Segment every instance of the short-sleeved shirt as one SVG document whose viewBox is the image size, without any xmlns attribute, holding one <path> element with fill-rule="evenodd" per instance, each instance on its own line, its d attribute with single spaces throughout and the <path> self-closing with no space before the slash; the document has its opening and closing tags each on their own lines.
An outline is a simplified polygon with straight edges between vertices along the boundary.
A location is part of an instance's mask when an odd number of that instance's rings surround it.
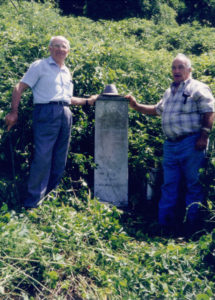
<svg viewBox="0 0 215 300">
<path fill-rule="evenodd" d="M 162 116 L 162 127 L 163 131 L 167 138 L 175 139 L 176 138 L 185 135 L 199 132 L 202 126 L 202 117 L 204 113 L 209 112 L 215 112 L 215 103 L 214 98 L 211 91 L 207 85 L 197 80 L 190 78 L 187 81 L 181 82 L 178 88 L 174 94 L 174 83 L 168 88 L 164 94 L 163 98 L 156 104 L 156 112 Z"/>
<path fill-rule="evenodd" d="M 34 104 L 43 104 L 47 103 L 51 101 L 63 101 L 71 103 L 71 99 L 73 95 L 73 85 L 71 75 L 69 69 L 65 66 L 60 68 L 51 56 L 50 57 L 33 62 L 21 80 L 21 82 L 26 83 L 32 89 L 33 95 L 33 100 Z"/>
</svg>

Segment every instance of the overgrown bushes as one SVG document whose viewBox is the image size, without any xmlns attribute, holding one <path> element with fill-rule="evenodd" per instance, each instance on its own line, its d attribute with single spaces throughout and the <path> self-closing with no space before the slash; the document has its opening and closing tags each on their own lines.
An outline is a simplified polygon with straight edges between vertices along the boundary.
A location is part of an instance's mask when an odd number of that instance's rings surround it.
<svg viewBox="0 0 215 300">
<path fill-rule="evenodd" d="M 2 173 L 0 189 L 2 200 L 14 204 L 13 190 L 7 191 L 10 184 L 15 184 L 22 190 L 32 157 L 32 143 L 31 122 L 32 100 L 31 91 L 27 92 L 23 97 L 19 112 L 20 118 L 16 126 L 9 135 L 3 128 L 5 114 L 10 110 L 12 88 L 34 60 L 48 55 L 47 46 L 51 35 L 64 34 L 71 41 L 71 52 L 68 58 L 67 63 L 72 73 L 75 87 L 75 95 L 80 96 L 101 93 L 107 83 L 115 83 L 120 94 L 133 93 L 140 102 L 151 103 L 157 102 L 171 81 L 170 63 L 176 53 L 183 52 L 190 55 L 194 65 L 193 76 L 207 83 L 215 92 L 214 76 L 215 64 L 214 53 L 215 37 L 213 29 L 201 27 L 197 24 L 171 27 L 165 24 L 156 25 L 151 21 L 135 18 L 116 22 L 106 21 L 94 22 L 86 18 L 61 17 L 56 9 L 52 7 L 51 2 L 39 4 L 20 1 L 16 10 L 11 3 L 1 5 L 0 61 L 1 69 L 0 80 L 1 112 L 0 116 L 2 124 L 0 150 L 0 162 Z M 130 176 L 131 182 L 141 169 L 143 170 L 140 179 L 144 181 L 147 176 L 149 167 L 159 165 L 162 155 L 162 145 L 163 139 L 160 127 L 160 119 L 140 115 L 134 111 L 129 110 L 129 154 Z M 94 108 L 85 109 L 73 107 L 74 123 L 72 134 L 71 150 L 65 175 L 75 180 L 83 177 L 92 189 L 93 185 L 94 121 Z M 14 155 L 14 165 L 12 168 L 11 155 Z M 132 194 L 134 189 L 131 187 Z M 13 175 L 15 169 L 15 178 Z"/>
<path fill-rule="evenodd" d="M 206 0 L 202 1 L 194 0 L 132 0 L 118 0 L 117 2 L 113 0 L 75 0 L 71 1 L 57 0 L 55 2 L 61 9 L 64 14 L 70 14 L 86 16 L 95 20 L 102 19 L 121 20 L 124 18 L 138 17 L 148 19 L 153 19 L 160 23 L 162 22 L 174 26 L 176 21 L 180 24 L 196 21 L 210 26 L 214 26 L 214 15 L 215 5 L 213 0 Z"/>
</svg>

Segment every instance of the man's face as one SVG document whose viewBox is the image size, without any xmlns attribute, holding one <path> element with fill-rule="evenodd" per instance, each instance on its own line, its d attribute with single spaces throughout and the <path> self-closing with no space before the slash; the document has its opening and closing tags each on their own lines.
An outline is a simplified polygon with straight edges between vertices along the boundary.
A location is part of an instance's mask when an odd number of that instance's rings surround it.
<svg viewBox="0 0 215 300">
<path fill-rule="evenodd" d="M 57 38 L 53 40 L 51 46 L 49 46 L 49 50 L 52 57 L 56 62 L 64 62 L 64 61 L 67 56 L 69 52 L 69 49 L 67 44 L 64 40 Z"/>
<path fill-rule="evenodd" d="M 185 62 L 185 61 L 179 59 L 175 59 L 172 64 L 172 71 L 173 79 L 175 83 L 179 83 L 186 80 L 190 77 L 191 69 L 192 68 L 188 68 Z"/>
</svg>

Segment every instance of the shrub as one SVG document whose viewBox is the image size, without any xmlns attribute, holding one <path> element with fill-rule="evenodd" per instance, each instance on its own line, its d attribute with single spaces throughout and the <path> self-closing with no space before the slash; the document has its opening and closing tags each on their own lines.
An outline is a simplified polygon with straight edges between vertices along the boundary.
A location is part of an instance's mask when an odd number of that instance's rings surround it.
<svg viewBox="0 0 215 300">
<path fill-rule="evenodd" d="M 27 69 L 30 63 L 34 60 L 48 55 L 47 46 L 51 35 L 64 34 L 71 42 L 71 52 L 67 60 L 67 64 L 73 75 L 76 96 L 80 96 L 101 93 L 107 83 L 115 83 L 120 94 L 133 93 L 141 103 L 156 103 L 171 82 L 171 72 L 170 67 L 171 61 L 177 52 L 183 52 L 190 55 L 194 63 L 194 76 L 210 85 L 213 91 L 215 87 L 213 82 L 214 68 L 214 45 L 215 38 L 213 29 L 202 27 L 198 24 L 178 26 L 173 26 L 161 23 L 157 24 L 148 20 L 134 18 L 118 21 L 107 21 L 101 20 L 96 22 L 83 17 L 61 17 L 58 10 L 54 8 L 51 3 L 47 1 L 43 4 L 20 1 L 16 11 L 11 2 L 1 4 L 0 62 L 2 71 L 0 75 L 1 82 L 0 91 L 1 98 L 0 109 L 0 121 L 3 127 L 4 118 L 10 107 L 12 89 Z M 162 146 L 163 138 L 160 125 L 160 119 L 142 116 L 133 110 L 129 110 L 129 162 L 130 174 L 135 177 L 146 179 L 149 167 L 159 165 L 162 155 Z M 74 122 L 72 131 L 71 150 L 68 160 L 65 176 L 77 181 L 80 177 L 87 182 L 90 188 L 93 188 L 94 124 L 94 107 L 87 108 L 73 107 Z M 16 182 L 19 190 L 23 188 L 32 158 L 32 137 L 31 126 L 32 96 L 30 90 L 23 95 L 20 107 L 20 118 L 17 125 L 10 134 L 13 148 L 15 173 L 17 177 Z M 2 128 L 0 147 L 0 164 L 5 173 L 11 173 L 11 156 L 9 136 Z M 2 189 L 7 203 L 15 196 L 8 193 L 4 183 Z M 8 186 L 15 184 L 13 176 L 7 174 Z M 174 12 L 164 5 L 163 10 L 173 16 Z"/>
</svg>

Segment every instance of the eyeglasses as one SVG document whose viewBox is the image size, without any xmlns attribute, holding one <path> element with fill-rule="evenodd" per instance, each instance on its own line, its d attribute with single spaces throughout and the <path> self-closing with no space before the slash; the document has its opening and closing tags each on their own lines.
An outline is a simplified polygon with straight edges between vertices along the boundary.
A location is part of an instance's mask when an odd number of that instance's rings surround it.
<svg viewBox="0 0 215 300">
<path fill-rule="evenodd" d="M 175 71 L 177 69 L 181 71 L 187 68 L 186 67 L 185 65 L 180 65 L 176 66 L 172 65 L 172 70 Z"/>
<path fill-rule="evenodd" d="M 68 46 L 64 44 L 52 44 L 51 47 L 58 49 L 60 49 L 61 48 L 65 50 L 68 49 Z"/>
</svg>

